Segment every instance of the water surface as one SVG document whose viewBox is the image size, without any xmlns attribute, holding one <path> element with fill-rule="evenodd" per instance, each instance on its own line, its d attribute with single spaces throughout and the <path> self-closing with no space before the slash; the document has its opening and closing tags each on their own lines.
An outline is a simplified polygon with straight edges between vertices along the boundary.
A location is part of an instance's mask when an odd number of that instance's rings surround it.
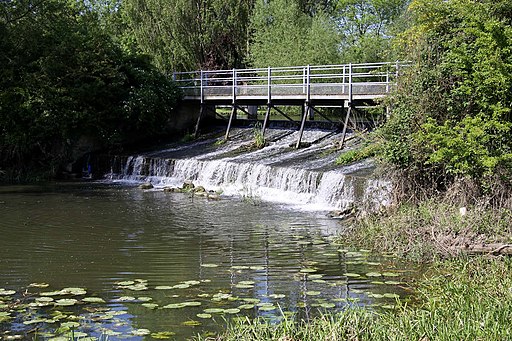
<svg viewBox="0 0 512 341">
<path fill-rule="evenodd" d="M 301 318 L 308 318 L 322 311 L 344 310 L 348 305 L 391 306 L 395 303 L 395 294 L 405 295 L 404 284 L 411 272 L 396 268 L 390 258 L 373 256 L 364 250 L 348 250 L 332 241 L 343 225 L 328 218 L 324 212 L 305 212 L 253 199 L 208 200 L 181 193 L 165 193 L 161 191 L 144 191 L 124 184 L 86 183 L 59 183 L 43 186 L 0 186 L 0 289 L 15 290 L 16 294 L 0 295 L 0 331 L 22 335 L 35 328 L 47 338 L 64 331 L 60 326 L 70 320 L 79 324 L 74 330 L 99 338 L 109 335 L 109 340 L 152 338 L 136 335 L 138 330 L 147 329 L 152 333 L 169 331 L 178 339 L 220 330 L 230 318 L 264 316 L 276 321 L 285 313 L 292 313 Z M 78 301 L 72 306 L 47 305 L 41 308 L 33 304 L 40 293 L 57 291 L 67 287 L 86 289 L 87 294 L 51 296 L 55 299 L 72 298 Z M 124 280 L 142 284 L 143 290 L 131 290 L 128 284 L 120 285 Z M 84 297 L 100 297 L 106 303 L 85 303 Z M 19 312 L 13 310 L 15 300 L 32 306 L 18 306 Z M 46 288 L 30 287 L 30 283 L 48 283 Z M 62 312 L 65 317 L 53 321 L 57 311 Z M 142 305 L 149 302 L 159 306 L 149 307 Z M 191 303 L 183 308 L 179 305 L 185 302 Z"/>
</svg>

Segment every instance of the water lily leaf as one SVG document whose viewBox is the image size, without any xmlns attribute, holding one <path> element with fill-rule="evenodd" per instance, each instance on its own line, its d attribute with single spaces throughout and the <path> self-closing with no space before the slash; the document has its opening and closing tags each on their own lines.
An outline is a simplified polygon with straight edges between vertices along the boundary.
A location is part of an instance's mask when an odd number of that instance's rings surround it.
<svg viewBox="0 0 512 341">
<path fill-rule="evenodd" d="M 119 297 L 116 301 L 121 302 L 131 302 L 136 301 L 136 298 L 131 296 L 121 296 L 123 297 Z"/>
<path fill-rule="evenodd" d="M 200 265 L 201 267 L 210 268 L 215 268 L 219 266 L 218 264 L 208 263 L 204 263 Z"/>
<path fill-rule="evenodd" d="M 399 274 L 391 272 L 383 272 L 382 275 L 386 277 L 398 277 L 399 275 Z"/>
<path fill-rule="evenodd" d="M 145 336 L 151 334 L 150 330 L 146 329 L 135 329 L 137 330 L 132 330 L 132 332 L 131 333 L 136 336 Z"/>
<path fill-rule="evenodd" d="M 40 323 L 44 323 L 45 321 L 46 320 L 41 318 L 39 319 L 35 319 L 27 321 L 24 321 L 23 324 L 28 325 Z"/>
<path fill-rule="evenodd" d="M 333 303 L 322 303 L 321 302 L 320 307 L 328 309 L 334 308 L 337 306 Z"/>
<path fill-rule="evenodd" d="M 155 339 L 170 339 L 175 333 L 167 331 L 165 332 L 151 333 L 151 337 Z"/>
<path fill-rule="evenodd" d="M 242 270 L 249 269 L 249 266 L 233 266 L 230 268 L 237 270 Z"/>
<path fill-rule="evenodd" d="M 120 281 L 122 282 L 118 282 L 114 283 L 120 286 L 129 286 L 135 284 L 135 282 L 133 281 Z"/>
<path fill-rule="evenodd" d="M 338 249 L 337 251 L 340 253 L 345 253 L 350 252 L 346 249 Z"/>
<path fill-rule="evenodd" d="M 250 266 L 250 269 L 253 270 L 260 271 L 265 270 L 265 267 L 263 266 Z"/>
<path fill-rule="evenodd" d="M 393 305 L 383 305 L 382 308 L 387 309 L 391 309 L 389 310 L 395 309 L 395 306 Z"/>
<path fill-rule="evenodd" d="M 312 280 L 315 279 L 319 279 L 323 277 L 325 275 L 319 274 L 311 274 L 307 276 L 307 278 Z"/>
<path fill-rule="evenodd" d="M 307 245 L 312 244 L 311 242 L 307 241 L 298 241 L 297 244 L 300 245 Z"/>
<path fill-rule="evenodd" d="M 189 321 L 182 322 L 182 325 L 187 326 L 197 326 L 201 325 L 201 322 L 193 320 L 189 320 Z"/>
<path fill-rule="evenodd" d="M 188 280 L 190 281 L 185 281 L 181 283 L 191 286 L 196 285 L 202 284 L 200 283 L 202 282 L 195 280 Z"/>
<path fill-rule="evenodd" d="M 107 330 L 102 330 L 102 334 L 106 335 L 107 336 L 118 336 L 122 334 L 121 332 L 117 332 L 112 330 L 106 329 Z"/>
<path fill-rule="evenodd" d="M 171 303 L 173 304 L 169 304 L 162 307 L 164 309 L 178 309 L 186 307 L 187 306 L 182 303 Z"/>
<path fill-rule="evenodd" d="M 256 306 L 253 304 L 244 304 L 239 306 L 238 305 L 238 309 L 249 310 L 254 308 Z"/>
<path fill-rule="evenodd" d="M 210 294 L 206 293 L 200 293 L 202 294 L 198 294 L 197 297 L 201 298 L 205 298 L 210 297 Z"/>
<path fill-rule="evenodd" d="M 258 304 L 261 300 L 257 298 L 243 298 L 242 300 L 245 302 L 249 303 Z"/>
<path fill-rule="evenodd" d="M 14 290 L 8 290 L 1 288 L 0 289 L 0 296 L 8 296 L 13 295 L 17 292 Z"/>
<path fill-rule="evenodd" d="M 384 283 L 388 285 L 398 285 L 402 284 L 401 282 L 397 281 L 385 281 Z"/>
<path fill-rule="evenodd" d="M 389 298 L 396 299 L 401 297 L 397 294 L 393 293 L 385 293 L 383 296 L 387 298 Z"/>
<path fill-rule="evenodd" d="M 267 305 L 259 307 L 259 310 L 262 311 L 271 311 L 277 309 L 277 307 L 273 305 Z"/>
<path fill-rule="evenodd" d="M 66 294 L 78 296 L 79 295 L 84 295 L 87 293 L 85 289 L 83 288 L 78 288 L 68 287 L 70 288 L 65 288 L 60 291 L 61 293 L 61 295 L 66 295 Z"/>
<path fill-rule="evenodd" d="M 236 314 L 240 312 L 240 309 L 236 308 L 232 308 L 228 309 L 225 309 L 224 312 L 228 314 Z"/>
<path fill-rule="evenodd" d="M 254 288 L 254 285 L 238 284 L 237 284 L 233 287 L 240 289 L 249 289 Z"/>
<path fill-rule="evenodd" d="M 207 313 L 200 313 L 196 315 L 198 318 L 207 319 L 212 318 L 212 315 Z"/>
<path fill-rule="evenodd" d="M 223 313 L 224 311 L 224 309 L 218 308 L 208 308 L 203 310 L 205 314 L 206 313 L 208 314 Z"/>
<path fill-rule="evenodd" d="M 176 285 L 175 285 L 171 288 L 174 289 L 185 289 L 190 287 L 190 285 L 186 284 L 178 284 Z"/>
<path fill-rule="evenodd" d="M 75 299 L 60 299 L 56 301 L 55 302 L 54 304 L 58 306 L 70 306 L 75 305 L 78 301 Z"/>
<path fill-rule="evenodd" d="M 66 328 L 70 328 L 70 329 L 79 327 L 80 325 L 80 323 L 71 321 L 69 322 L 65 322 L 61 323 L 61 327 Z"/>
<path fill-rule="evenodd" d="M 171 290 L 175 288 L 172 286 L 156 286 L 155 289 L 158 290 Z"/>
<path fill-rule="evenodd" d="M 92 303 L 106 303 L 102 298 L 96 297 L 86 297 L 82 299 L 83 302 Z"/>
<path fill-rule="evenodd" d="M 148 289 L 147 285 L 143 283 L 138 283 L 138 284 L 127 286 L 123 288 L 133 291 L 143 291 Z"/>
<path fill-rule="evenodd" d="M 317 296 L 321 294 L 321 292 L 319 291 L 307 291 L 305 294 L 309 296 Z"/>
<path fill-rule="evenodd" d="M 299 271 L 302 273 L 313 273 L 318 271 L 317 269 L 309 268 L 304 268 Z"/>
<path fill-rule="evenodd" d="M 201 302 L 195 301 L 189 301 L 181 303 L 185 306 L 190 306 L 188 307 L 195 306 L 201 306 L 202 304 Z"/>
<path fill-rule="evenodd" d="M 151 309 L 154 309 L 158 307 L 160 305 L 153 303 L 145 303 L 141 304 L 141 306 Z"/>
<path fill-rule="evenodd" d="M 285 297 L 287 296 L 284 294 L 272 294 L 268 296 L 271 298 L 278 299 L 286 298 Z"/>
<path fill-rule="evenodd" d="M 51 297 L 44 296 L 42 297 L 37 297 L 34 299 L 38 302 L 51 302 L 55 300 Z"/>
<path fill-rule="evenodd" d="M 344 276 L 354 278 L 362 277 L 361 276 L 360 274 L 352 273 L 344 273 Z"/>
<path fill-rule="evenodd" d="M 381 275 L 381 273 L 375 272 L 370 272 L 365 274 L 367 275 L 365 276 L 370 277 L 380 277 Z"/>
<path fill-rule="evenodd" d="M 321 279 L 316 279 L 311 282 L 318 283 L 325 283 L 328 281 Z"/>
<path fill-rule="evenodd" d="M 49 292 L 43 292 L 39 294 L 42 296 L 53 296 L 62 295 L 62 292 L 60 291 L 53 291 Z"/>
<path fill-rule="evenodd" d="M 249 285 L 253 285 L 256 283 L 253 281 L 241 281 L 239 282 L 238 283 L 238 284 Z"/>
<path fill-rule="evenodd" d="M 383 298 L 384 296 L 384 295 L 376 293 L 370 293 L 372 294 L 368 294 L 368 297 L 379 299 Z"/>
<path fill-rule="evenodd" d="M 29 287 L 42 288 L 50 287 L 49 286 L 49 284 L 45 283 L 33 283 L 29 284 Z"/>
<path fill-rule="evenodd" d="M 372 281 L 369 283 L 376 285 L 384 285 L 385 283 L 381 281 Z"/>
<path fill-rule="evenodd" d="M 378 266 L 382 264 L 379 262 L 368 262 L 367 265 L 374 266 Z"/>
<path fill-rule="evenodd" d="M 137 297 L 137 300 L 141 302 L 149 302 L 153 300 L 151 297 Z"/>
</svg>

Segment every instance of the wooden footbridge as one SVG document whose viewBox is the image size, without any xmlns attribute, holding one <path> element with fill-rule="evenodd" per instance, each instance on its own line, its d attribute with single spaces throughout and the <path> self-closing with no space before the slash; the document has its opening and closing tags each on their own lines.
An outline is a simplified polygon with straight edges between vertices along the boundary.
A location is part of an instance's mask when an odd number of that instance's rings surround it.
<svg viewBox="0 0 512 341">
<path fill-rule="evenodd" d="M 182 90 L 184 101 L 199 103 L 201 108 L 196 127 L 196 135 L 202 118 L 209 108 L 220 106 L 231 106 L 231 111 L 225 137 L 229 137 L 230 128 L 238 110 L 244 112 L 250 117 L 255 117 L 254 112 L 247 108 L 262 106 L 266 107 L 265 116 L 262 127 L 264 133 L 270 119 L 271 110 L 275 110 L 288 119 L 292 120 L 279 106 L 298 106 L 302 108 L 299 135 L 296 145 L 299 149 L 306 120 L 313 119 L 315 113 L 332 122 L 317 109 L 321 107 L 341 107 L 345 113 L 343 123 L 342 140 L 343 144 L 352 112 L 355 108 L 373 105 L 380 99 L 388 95 L 395 85 L 402 63 L 377 63 L 289 67 L 221 70 L 185 72 L 175 72 L 173 78 Z"/>
</svg>

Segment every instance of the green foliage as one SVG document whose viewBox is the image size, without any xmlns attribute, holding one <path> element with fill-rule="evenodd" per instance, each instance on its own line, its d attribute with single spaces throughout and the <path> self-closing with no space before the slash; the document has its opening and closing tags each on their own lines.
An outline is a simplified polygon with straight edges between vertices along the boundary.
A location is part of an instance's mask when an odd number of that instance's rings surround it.
<svg viewBox="0 0 512 341">
<path fill-rule="evenodd" d="M 312 17 L 301 11 L 298 3 L 294 0 L 277 0 L 271 1 L 257 0 L 255 6 L 254 12 L 251 18 L 251 29 L 253 33 L 253 38 L 250 47 L 250 64 L 256 67 L 279 66 L 291 66 L 313 64 L 325 64 L 338 63 L 338 37 L 334 24 L 326 14 L 321 12 Z"/>
<path fill-rule="evenodd" d="M 104 29 L 96 13 L 79 3 L 60 0 L 51 0 L 42 2 L 3 2 L 0 23 L 0 43 L 2 47 L 0 54 L 0 159 L 5 166 L 16 168 L 21 172 L 25 169 L 44 169 L 50 173 L 77 157 L 75 147 L 84 137 L 97 147 L 103 147 L 161 132 L 178 97 L 177 88 L 164 76 L 155 70 L 143 56 L 125 54 Z"/>
<path fill-rule="evenodd" d="M 380 148 L 376 142 L 371 142 L 359 147 L 347 151 L 338 156 L 336 160 L 336 165 L 346 165 L 366 159 L 375 156 L 378 152 Z"/>
<path fill-rule="evenodd" d="M 248 40 L 248 23 L 254 0 L 156 0 L 150 1 L 124 0 L 121 7 L 122 18 L 126 28 L 124 40 L 127 44 L 152 56 L 158 68 L 167 72 L 178 71 L 187 71 L 201 69 L 224 69 L 242 66 L 246 55 Z"/>
<path fill-rule="evenodd" d="M 382 133 L 388 142 L 383 154 L 389 162 L 408 173 L 416 185 L 443 190 L 462 177 L 478 183 L 483 194 L 491 194 L 494 188 L 489 184 L 497 180 L 506 186 L 507 179 L 512 178 L 512 142 L 510 138 L 512 131 L 512 29 L 508 1 L 492 1 L 454 0 L 440 2 L 424 0 L 416 0 L 411 3 L 408 14 L 412 24 L 396 41 L 404 52 L 403 58 L 411 60 L 412 64 L 403 74 L 398 92 L 393 100 L 394 116 Z M 497 173 L 501 178 L 496 179 Z"/>
</svg>

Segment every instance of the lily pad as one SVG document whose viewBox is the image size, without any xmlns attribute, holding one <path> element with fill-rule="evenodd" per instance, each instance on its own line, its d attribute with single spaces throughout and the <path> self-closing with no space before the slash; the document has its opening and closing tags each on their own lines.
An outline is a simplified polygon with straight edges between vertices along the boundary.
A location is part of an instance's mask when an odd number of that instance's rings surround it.
<svg viewBox="0 0 512 341">
<path fill-rule="evenodd" d="M 398 285 L 402 284 L 401 282 L 397 281 L 385 281 L 384 284 L 391 285 Z"/>
<path fill-rule="evenodd" d="M 55 300 L 51 297 L 45 296 L 41 297 L 37 297 L 34 299 L 38 302 L 51 302 Z"/>
<path fill-rule="evenodd" d="M 249 266 L 233 266 L 230 268 L 237 270 L 242 270 L 249 269 Z"/>
<path fill-rule="evenodd" d="M 75 305 L 78 301 L 75 299 L 60 299 L 56 301 L 55 302 L 54 304 L 58 306 L 71 306 Z"/>
<path fill-rule="evenodd" d="M 150 330 L 146 329 L 137 329 L 132 331 L 132 334 L 136 336 L 145 336 L 151 334 Z"/>
<path fill-rule="evenodd" d="M 82 299 L 83 302 L 92 303 L 106 303 L 102 298 L 96 297 L 86 297 Z"/>
<path fill-rule="evenodd" d="M 225 309 L 224 312 L 228 314 L 236 314 L 240 312 L 240 309 L 236 308 L 232 308 L 228 309 Z"/>
<path fill-rule="evenodd" d="M 123 288 L 134 291 L 143 291 L 148 289 L 148 286 L 146 284 L 142 283 L 138 283 L 138 284 L 127 286 Z"/>
<path fill-rule="evenodd" d="M 334 308 L 337 306 L 333 303 L 322 303 L 321 302 L 320 307 L 328 309 Z"/>
<path fill-rule="evenodd" d="M 397 299 L 401 297 L 397 294 L 393 293 L 385 293 L 383 296 L 387 298 Z"/>
<path fill-rule="evenodd" d="M 206 313 L 208 314 L 223 313 L 224 311 L 224 309 L 218 308 L 208 308 L 203 310 L 205 314 Z"/>
<path fill-rule="evenodd" d="M 119 282 L 114 283 L 120 286 L 129 286 L 135 284 L 135 281 L 123 281 Z"/>
<path fill-rule="evenodd" d="M 153 300 L 151 297 L 137 297 L 137 300 L 141 302 L 149 302 Z"/>
<path fill-rule="evenodd" d="M 61 323 L 61 327 L 65 328 L 69 328 L 71 329 L 76 328 L 80 326 L 80 323 L 72 321 L 68 322 L 65 322 Z"/>
<path fill-rule="evenodd" d="M 370 277 L 379 277 L 383 274 L 376 272 L 370 272 L 365 274 L 367 275 L 365 276 Z"/>
<path fill-rule="evenodd" d="M 198 318 L 207 319 L 212 318 L 212 315 L 207 313 L 200 313 L 196 315 Z"/>
<path fill-rule="evenodd" d="M 241 284 L 237 284 L 233 287 L 240 289 L 249 289 L 254 288 L 254 285 Z"/>
<path fill-rule="evenodd" d="M 361 276 L 360 274 L 352 273 L 344 273 L 344 276 L 354 278 L 362 277 Z"/>
<path fill-rule="evenodd" d="M 321 292 L 319 291 L 307 291 L 305 294 L 309 296 L 316 296 L 321 295 Z"/>
<path fill-rule="evenodd" d="M 284 294 L 272 294 L 268 296 L 271 298 L 278 299 L 286 298 L 285 297 L 287 296 Z"/>
<path fill-rule="evenodd" d="M 201 264 L 201 267 L 210 268 L 215 268 L 219 266 L 218 264 L 210 263 L 205 263 Z"/>
<path fill-rule="evenodd" d="M 68 287 L 70 288 L 65 288 L 60 291 L 61 293 L 61 295 L 68 295 L 66 294 L 78 296 L 80 295 L 84 295 L 87 293 L 85 289 L 84 288 L 80 288 Z"/>
<path fill-rule="evenodd" d="M 272 311 L 276 309 L 277 309 L 277 307 L 273 305 L 267 305 L 259 307 L 259 310 L 262 311 Z"/>
<path fill-rule="evenodd" d="M 182 303 L 171 303 L 173 304 L 169 304 L 162 307 L 164 309 L 180 309 L 185 307 L 187 306 Z"/>
<path fill-rule="evenodd" d="M 43 292 L 39 294 L 42 296 L 55 296 L 62 295 L 62 292 L 60 291 L 52 291 L 48 292 Z"/>
<path fill-rule="evenodd" d="M 120 297 L 115 301 L 120 302 L 132 302 L 138 300 L 134 297 L 130 296 L 124 296 Z"/>
<path fill-rule="evenodd" d="M 299 271 L 302 273 L 313 273 L 318 271 L 317 269 L 309 268 L 304 268 Z"/>
<path fill-rule="evenodd" d="M 263 266 L 250 266 L 250 269 L 253 270 L 260 271 L 265 270 L 265 267 Z"/>
<path fill-rule="evenodd" d="M 175 333 L 167 331 L 165 332 L 151 333 L 151 337 L 155 339 L 170 339 Z"/>
<path fill-rule="evenodd" d="M 201 325 L 201 322 L 193 320 L 189 320 L 189 321 L 182 322 L 182 325 L 187 326 L 197 326 Z"/>
<path fill-rule="evenodd" d="M 398 277 L 399 275 L 399 274 L 391 272 L 383 272 L 382 275 L 386 277 Z"/>
<path fill-rule="evenodd" d="M 171 288 L 174 289 L 185 289 L 190 287 L 190 285 L 188 284 L 179 284 L 175 285 Z"/>
<path fill-rule="evenodd" d="M 0 289 L 0 296 L 8 296 L 13 295 L 17 292 L 14 290 L 8 290 L 1 288 Z"/>
<path fill-rule="evenodd" d="M 154 309 L 158 307 L 160 305 L 153 303 L 144 303 L 140 305 L 144 307 L 146 308 L 153 309 Z"/>
<path fill-rule="evenodd" d="M 181 303 L 185 306 L 191 307 L 192 306 L 201 306 L 202 304 L 201 302 L 195 301 L 189 301 Z"/>
<path fill-rule="evenodd" d="M 256 306 L 253 304 L 244 304 L 239 306 L 238 305 L 238 309 L 249 310 L 254 308 Z"/>
<path fill-rule="evenodd" d="M 171 290 L 175 288 L 172 286 L 156 286 L 155 289 L 158 290 Z"/>
<path fill-rule="evenodd" d="M 308 275 L 307 278 L 312 280 L 315 279 L 320 279 L 325 275 L 319 274 L 310 274 L 312 275 Z"/>
<path fill-rule="evenodd" d="M 28 325 L 42 323 L 46 322 L 46 319 L 41 319 L 41 318 L 39 319 L 35 319 L 27 321 L 24 321 L 23 324 Z"/>
<path fill-rule="evenodd" d="M 33 283 L 29 284 L 29 287 L 41 288 L 45 288 L 49 287 L 49 284 L 47 283 Z"/>
</svg>

